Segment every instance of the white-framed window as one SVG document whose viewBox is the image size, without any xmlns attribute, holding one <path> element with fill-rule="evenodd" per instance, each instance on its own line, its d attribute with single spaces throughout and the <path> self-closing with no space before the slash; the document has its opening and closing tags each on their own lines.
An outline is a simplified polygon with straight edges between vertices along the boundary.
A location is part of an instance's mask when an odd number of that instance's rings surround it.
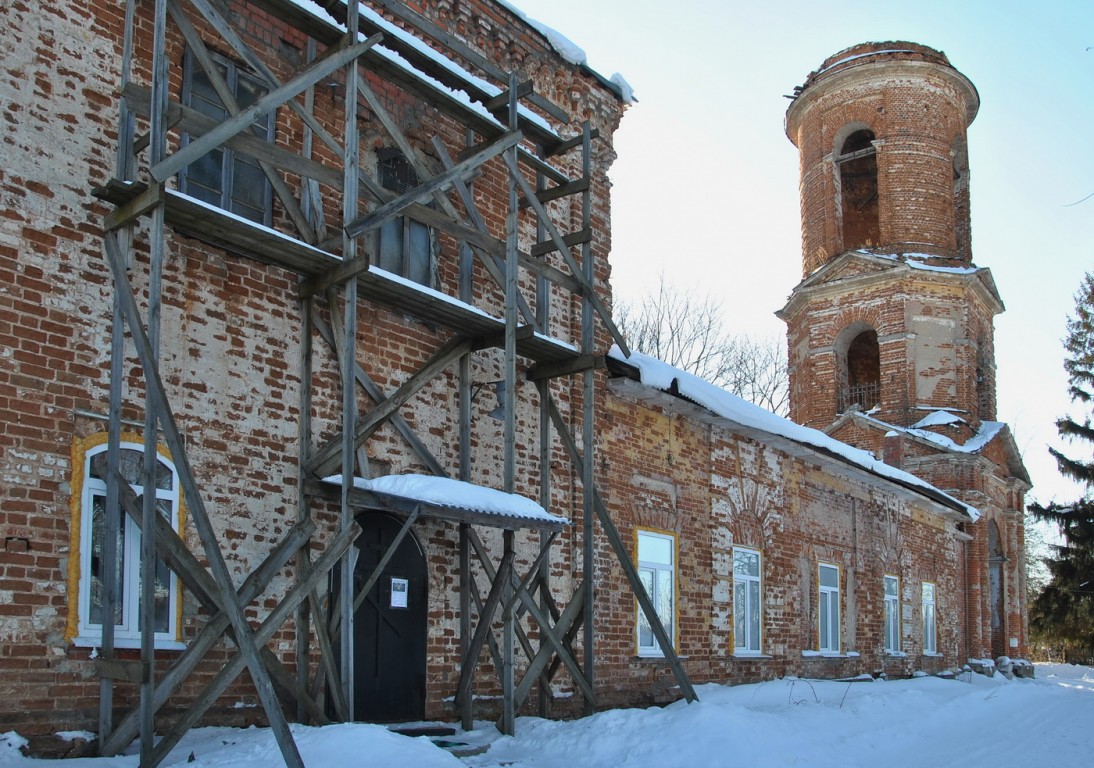
<svg viewBox="0 0 1094 768">
<path fill-rule="evenodd" d="M 674 628 L 675 580 L 675 537 L 670 534 L 638 530 L 638 570 L 641 581 L 656 610 L 658 616 L 669 638 L 675 642 Z M 637 638 L 639 656 L 661 656 L 664 652 L 658 643 L 644 611 L 638 606 Z"/>
<path fill-rule="evenodd" d="M 738 547 L 733 547 L 734 600 L 734 653 L 739 654 L 760 653 L 762 646 L 762 582 L 761 553 L 756 550 Z"/>
<path fill-rule="evenodd" d="M 923 582 L 922 587 L 923 646 L 924 653 L 929 654 L 937 653 L 936 599 L 936 585 L 930 582 Z"/>
<path fill-rule="evenodd" d="M 819 597 L 819 651 L 829 653 L 839 653 L 840 649 L 840 574 L 838 566 L 830 564 L 821 563 L 818 567 Z"/>
<path fill-rule="evenodd" d="M 83 452 L 80 471 L 73 484 L 74 512 L 79 518 L 79 559 L 78 604 L 74 641 L 77 645 L 96 646 L 101 642 L 103 620 L 102 591 L 106 565 L 103 558 L 107 513 L 118 516 L 116 579 L 118 598 L 114 607 L 115 647 L 140 647 L 140 551 L 142 534 L 136 523 L 120 509 L 109 511 L 106 507 L 107 488 L 105 475 L 106 443 L 101 442 Z M 177 578 L 161 559 L 157 558 L 155 594 L 153 609 L 155 617 L 155 642 L 158 647 L 174 647 L 177 640 L 178 592 Z M 155 493 L 159 512 L 177 531 L 180 519 L 180 493 L 176 470 L 168 459 L 159 454 L 157 461 Z M 119 470 L 139 498 L 144 493 L 143 444 L 124 440 L 121 445 Z"/>
<path fill-rule="evenodd" d="M 889 653 L 897 653 L 901 651 L 900 634 L 899 597 L 899 578 L 891 575 L 884 575 L 884 650 Z"/>
</svg>

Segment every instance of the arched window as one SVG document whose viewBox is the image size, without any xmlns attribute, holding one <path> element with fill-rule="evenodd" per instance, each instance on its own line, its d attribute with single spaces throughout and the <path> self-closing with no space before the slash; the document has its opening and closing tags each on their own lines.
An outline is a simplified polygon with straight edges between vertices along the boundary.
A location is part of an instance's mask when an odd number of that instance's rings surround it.
<svg viewBox="0 0 1094 768">
<path fill-rule="evenodd" d="M 844 250 L 874 246 L 880 242 L 879 208 L 878 201 L 878 170 L 873 132 L 867 129 L 853 131 L 841 144 L 835 162 L 838 170 L 839 192 L 839 207 L 843 245 Z"/>
<path fill-rule="evenodd" d="M 117 647 L 137 647 L 140 640 L 139 612 L 141 531 L 135 522 L 119 508 L 109 512 L 106 506 L 106 457 L 107 445 L 100 435 L 95 437 L 94 444 L 74 456 L 79 462 L 73 485 L 74 537 L 78 523 L 79 544 L 78 606 L 73 640 L 78 645 L 97 645 L 101 642 L 103 615 L 102 593 L 106 564 L 103 554 L 107 515 L 112 513 L 119 518 L 115 572 L 118 598 L 114 608 L 115 643 Z M 177 579 L 162 559 L 157 558 L 154 610 L 157 647 L 177 641 L 178 594 Z M 173 464 L 163 456 L 158 456 L 155 493 L 159 512 L 177 530 L 180 524 L 180 495 L 178 478 Z M 119 470 L 137 496 L 144 495 L 143 444 L 125 440 L 121 445 Z"/>
<path fill-rule="evenodd" d="M 880 353 L 877 332 L 870 328 L 850 328 L 845 331 L 837 345 L 837 350 L 841 359 L 841 385 L 838 391 L 837 411 L 842 412 L 856 405 L 866 410 L 880 404 Z"/>
</svg>

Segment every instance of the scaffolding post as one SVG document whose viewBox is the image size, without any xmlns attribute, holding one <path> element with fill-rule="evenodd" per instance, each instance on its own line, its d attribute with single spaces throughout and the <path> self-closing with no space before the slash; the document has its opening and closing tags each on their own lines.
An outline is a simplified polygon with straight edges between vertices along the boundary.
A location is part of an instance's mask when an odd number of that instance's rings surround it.
<svg viewBox="0 0 1094 768">
<path fill-rule="evenodd" d="M 594 461 L 593 452 L 595 407 L 594 400 L 594 369 L 588 368 L 582 374 L 583 394 L 582 450 L 584 459 L 582 467 L 583 509 L 583 561 L 585 598 L 584 603 L 584 672 L 591 688 L 595 689 L 595 600 L 595 542 L 594 532 L 595 510 Z M 587 187 L 582 195 L 582 228 L 590 227 L 591 209 L 591 136 L 588 120 L 583 123 L 582 144 L 582 174 Z M 583 355 L 591 355 L 594 351 L 593 305 L 586 296 L 581 301 L 582 313 L 581 324 L 582 334 L 581 343 Z M 588 285 L 594 286 L 595 276 L 592 259 L 591 242 L 587 241 L 582 246 L 582 270 Z M 594 702 L 586 698 L 584 709 L 586 715 L 593 713 Z"/>
<path fill-rule="evenodd" d="M 352 274 L 343 284 L 344 312 L 341 379 L 343 396 L 342 403 L 343 434 L 341 457 L 341 527 L 344 531 L 354 524 L 354 514 L 350 501 L 355 465 L 355 436 L 357 417 L 355 373 L 357 276 Z M 343 223 L 347 224 L 357 217 L 358 210 L 359 141 L 356 117 L 358 64 L 356 58 L 345 66 L 345 102 L 343 209 Z M 342 558 L 340 568 L 340 681 L 350 720 L 354 718 L 353 595 L 355 556 L 352 546 Z M 352 44 L 357 34 L 359 7 L 357 0 L 349 0 L 347 7 L 347 44 Z M 342 230 L 343 261 L 350 261 L 357 257 L 357 240 Z"/>
</svg>

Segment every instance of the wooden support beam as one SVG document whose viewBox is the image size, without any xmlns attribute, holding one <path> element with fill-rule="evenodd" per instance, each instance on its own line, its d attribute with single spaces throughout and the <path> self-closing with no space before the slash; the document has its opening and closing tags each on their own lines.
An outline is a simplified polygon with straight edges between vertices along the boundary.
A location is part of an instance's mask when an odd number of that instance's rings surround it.
<svg viewBox="0 0 1094 768">
<path fill-rule="evenodd" d="M 482 248 L 482 252 L 475 251 L 484 267 L 497 286 L 503 289 L 505 285 L 504 266 L 507 244 L 490 236 L 485 222 L 480 213 L 468 186 L 461 178 L 456 180 L 455 189 L 475 228 L 482 236 L 488 237 L 494 248 Z M 444 144 L 438 137 L 434 137 L 432 142 L 439 158 L 446 169 L 454 168 L 454 164 Z M 518 294 L 519 311 L 528 323 L 534 323 L 532 311 L 522 296 Z M 480 245 L 474 238 L 466 241 L 473 245 Z M 518 258 L 524 256 L 518 252 Z"/>
<path fill-rule="evenodd" d="M 494 614 L 501 601 L 504 586 L 508 582 L 513 560 L 514 551 L 510 550 L 503 555 L 489 593 L 479 617 L 479 621 L 465 657 L 461 663 L 461 670 L 456 693 L 457 700 L 464 699 L 468 693 L 481 650 L 491 629 Z"/>
<path fill-rule="evenodd" d="M 438 375 L 452 362 L 472 348 L 472 341 L 465 337 L 455 337 L 439 348 L 421 369 L 401 385 L 392 395 L 362 417 L 354 439 L 355 446 L 361 445 L 375 430 L 433 378 Z M 332 475 L 341 460 L 341 435 L 316 452 L 308 464 L 310 472 L 321 478 Z M 351 483 L 351 478 L 344 478 L 344 483 Z"/>
<path fill-rule="evenodd" d="M 158 711 L 186 680 L 204 656 L 229 628 L 228 618 L 222 609 L 216 583 L 188 548 L 166 519 L 158 515 L 154 535 L 158 553 L 182 582 L 184 587 L 196 597 L 210 617 L 196 638 L 173 663 L 156 688 L 153 710 Z M 236 593 L 244 606 L 257 598 L 290 558 L 314 534 L 315 524 L 309 520 L 296 525 L 247 578 Z M 138 710 L 132 710 L 101 745 L 102 754 L 115 755 L 139 734 Z M 119 475 L 119 503 L 122 510 L 140 526 L 142 503 L 129 484 Z"/>
<path fill-rule="evenodd" d="M 380 40 L 382 35 L 375 35 L 366 41 L 328 50 L 327 54 L 317 60 L 288 82 L 272 90 L 245 109 L 221 123 L 215 128 L 150 168 L 150 175 L 158 181 L 165 181 L 189 164 L 222 144 L 229 138 L 248 129 L 258 117 L 265 115 L 294 98 L 308 88 L 360 56 Z"/>
<path fill-rule="evenodd" d="M 391 423 L 412 449 L 418 459 L 424 463 L 434 476 L 449 477 L 447 471 L 413 430 L 402 415 L 396 412 L 391 417 Z M 357 363 L 355 373 L 356 381 L 376 404 L 384 402 L 387 398 L 384 390 L 375 383 L 359 363 Z M 312 324 L 321 336 L 333 349 L 335 344 L 335 336 L 331 329 L 316 312 L 312 314 Z"/>
<path fill-rule="evenodd" d="M 535 192 L 520 172 L 516 164 L 510 157 L 503 155 L 504 162 L 509 166 L 511 178 L 514 178 L 548 232 L 575 277 L 582 286 L 582 294 L 593 306 L 625 356 L 629 356 L 630 352 L 625 340 L 612 319 L 610 313 L 603 304 L 590 281 L 585 277 L 580 267 L 572 255 L 568 246 L 547 212 L 535 197 Z"/>
<path fill-rule="evenodd" d="M 584 142 L 584 132 L 563 141 L 557 145 L 551 148 L 549 155 L 553 157 L 561 155 L 577 147 L 583 146 Z M 597 140 L 600 136 L 599 129 L 590 129 L 589 136 L 591 140 Z"/>
<path fill-rule="evenodd" d="M 138 218 L 162 203 L 164 194 L 162 185 L 157 184 L 147 188 L 131 200 L 116 208 L 105 216 L 103 226 L 105 231 L 111 231 L 119 229 L 132 223 Z"/>
<path fill-rule="evenodd" d="M 567 246 L 572 247 L 591 242 L 593 235 L 591 228 L 586 227 L 578 231 L 564 236 L 561 241 Z M 552 240 L 549 240 L 535 244 L 531 247 L 530 254 L 534 257 L 540 257 L 560 250 L 559 244 Z M 576 292 L 581 292 L 581 288 Z"/>
<path fill-rule="evenodd" d="M 536 196 L 541 203 L 551 202 L 550 201 L 580 193 L 589 189 L 589 182 L 586 178 L 578 180 L 537 191 Z M 531 203 L 524 197 L 520 197 L 520 205 L 522 208 L 529 207 Z"/>
<path fill-rule="evenodd" d="M 588 704 L 596 707 L 596 696 L 586 672 L 579 667 L 546 615 L 523 584 L 516 583 L 516 596 L 536 621 L 554 652 L 564 663 Z"/>
<path fill-rule="evenodd" d="M 342 184 L 342 175 L 338 170 L 269 142 L 263 140 L 246 131 L 225 140 L 225 146 L 269 163 L 285 171 L 316 181 L 331 188 L 340 189 Z M 168 106 L 169 114 L 177 119 L 176 126 L 180 130 L 196 136 L 204 135 L 217 126 L 219 121 L 172 100 Z M 122 94 L 127 100 L 136 115 L 147 117 L 150 109 L 150 90 L 146 87 L 131 83 L 126 86 Z"/>
<path fill-rule="evenodd" d="M 465 160 L 426 181 L 414 189 L 380 206 L 373 211 L 347 224 L 344 231 L 351 237 L 356 237 L 377 226 L 390 217 L 396 215 L 413 203 L 423 201 L 431 196 L 434 191 L 440 190 L 453 183 L 455 178 L 459 178 L 476 169 L 484 163 L 518 144 L 524 138 L 518 129 L 504 134 Z"/>
<path fill-rule="evenodd" d="M 345 552 L 360 533 L 360 528 L 354 523 L 350 528 L 339 532 L 331 541 L 327 549 L 316 562 L 311 572 L 301 581 L 293 586 L 282 600 L 267 617 L 252 635 L 256 643 L 265 644 L 292 614 L 296 607 L 328 572 Z M 180 716 L 157 744 L 152 756 L 153 764 L 157 764 L 175 747 L 182 736 L 198 722 L 208 708 L 247 666 L 243 653 L 238 650 L 208 685 L 202 693 Z"/>
<path fill-rule="evenodd" d="M 146 393 L 150 409 L 159 415 L 159 421 L 182 487 L 191 518 L 197 531 L 238 643 L 277 742 L 289 768 L 303 768 L 303 764 L 270 681 L 269 674 L 259 655 L 254 636 L 237 600 L 231 578 L 203 500 L 198 492 L 194 474 L 192 470 L 159 373 L 155 355 L 144 328 L 123 258 L 118 249 L 116 233 L 109 232 L 104 235 L 104 248 L 114 279 L 116 293 L 144 374 Z M 159 762 L 146 762 L 151 767 Z"/>
<path fill-rule="evenodd" d="M 138 684 L 143 682 L 145 677 L 144 672 L 146 667 L 138 660 L 127 660 L 96 658 L 94 665 L 96 675 L 102 678 Z"/>
<path fill-rule="evenodd" d="M 318 698 L 320 690 L 324 682 L 338 718 L 343 722 L 349 722 L 349 710 L 338 675 L 338 661 L 334 655 L 333 646 L 328 630 L 329 619 L 322 609 L 322 604 L 316 589 L 314 587 L 308 594 L 308 602 L 312 617 L 320 652 L 319 665 L 310 692 L 313 698 Z"/>
<path fill-rule="evenodd" d="M 488 111 L 493 113 L 506 110 L 510 99 L 510 93 L 506 90 L 489 100 L 484 105 Z M 525 98 L 534 92 L 533 82 L 529 80 L 519 82 L 515 91 L 517 100 Z"/>
<path fill-rule="evenodd" d="M 550 661 L 555 655 L 552 644 L 544 644 L 532 659 L 515 691 L 514 698 L 514 706 L 519 710 L 525 701 L 537 679 L 547 668 Z M 574 622 L 582 613 L 584 594 L 584 589 L 578 589 L 574 591 L 573 597 L 561 614 L 554 626 L 556 633 L 561 632 L 564 638 L 570 631 L 572 627 L 576 626 Z"/>
<path fill-rule="evenodd" d="M 497 575 L 491 563 L 489 554 L 476 532 L 472 528 L 469 539 L 474 548 L 477 558 L 484 573 L 491 582 Z M 522 627 L 517 624 L 516 629 L 517 638 L 529 659 L 533 657 L 532 647 Z M 503 666 L 503 659 L 492 635 L 488 638 L 496 670 L 501 670 Z M 475 598 L 480 614 L 482 609 L 482 602 L 479 598 L 476 584 Z M 514 601 L 507 594 L 504 605 L 511 607 Z"/>
<path fill-rule="evenodd" d="M 652 602 L 643 586 L 629 553 L 599 493 L 594 491 L 594 501 L 597 516 L 613 550 L 663 652 L 668 663 L 672 669 L 678 685 L 688 701 L 698 701 L 697 696 L 676 653 L 673 642 L 668 636 Z M 584 462 L 582 456 L 565 420 L 552 398 L 550 402 L 551 419 L 575 468 L 583 472 Z"/>
<path fill-rule="evenodd" d="M 543 363 L 535 365 L 528 370 L 527 376 L 530 381 L 542 381 L 558 377 L 567 376 L 583 372 L 587 370 L 600 370 L 606 367 L 605 355 L 585 354 L 570 360 L 554 363 Z"/>
</svg>

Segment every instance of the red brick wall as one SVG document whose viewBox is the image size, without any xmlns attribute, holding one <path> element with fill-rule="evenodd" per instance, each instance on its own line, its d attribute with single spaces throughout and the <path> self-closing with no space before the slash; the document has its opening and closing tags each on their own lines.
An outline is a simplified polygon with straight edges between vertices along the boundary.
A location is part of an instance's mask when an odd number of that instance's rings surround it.
<svg viewBox="0 0 1094 768">
<path fill-rule="evenodd" d="M 916 670 L 935 672 L 965 662 L 960 647 L 961 545 L 951 523 L 891 492 L 884 483 L 861 474 L 846 477 L 825 466 L 789 456 L 771 445 L 733 433 L 730 428 L 698 420 L 699 409 L 629 382 L 615 381 L 608 405 L 609 429 L 602 435 L 601 454 L 612 458 L 603 489 L 613 516 L 626 541 L 632 541 L 639 527 L 674 532 L 679 543 L 678 648 L 692 682 L 747 682 L 789 675 L 832 677 L 864 673 L 910 674 Z M 664 664 L 635 656 L 636 603 L 617 570 L 603 575 L 605 598 L 599 604 L 598 633 L 605 637 L 598 650 L 601 691 L 607 706 L 643 690 L 651 703 L 674 698 L 673 681 Z M 733 656 L 733 545 L 761 550 L 763 566 L 763 659 Z M 817 563 L 834 563 L 841 568 L 842 653 L 838 658 L 817 656 Z M 900 577 L 902 657 L 883 653 L 883 575 Z M 938 584 L 938 657 L 922 656 L 921 582 Z"/>
<path fill-rule="evenodd" d="M 105 430 L 107 405 L 112 283 L 101 252 L 100 222 L 107 211 L 88 191 L 112 175 L 124 5 L 110 0 L 45 7 L 18 2 L 3 13 L 0 130 L 6 157 L 0 176 L 0 514 L 0 730 L 19 729 L 37 749 L 49 749 L 49 735 L 61 728 L 96 729 L 99 685 L 87 650 L 66 640 L 70 571 L 79 555 L 69 547 L 72 441 Z M 164 276 L 162 374 L 197 480 L 234 579 L 242 580 L 296 519 L 299 442 L 301 312 L 296 275 L 169 233 Z M 458 5 L 475 16 L 475 33 L 461 29 L 442 3 L 427 11 L 506 68 L 524 67 L 540 91 L 601 132 L 593 148 L 593 253 L 597 290 L 610 305 L 608 169 L 615 156 L 610 139 L 624 108 L 613 93 L 557 57 L 544 40 L 500 8 L 485 0 Z M 432 521 L 415 530 L 430 565 L 429 715 L 440 715 L 459 675 L 456 527 Z M 358 359 L 389 393 L 421 365 L 448 334 L 397 313 L 366 304 L 359 309 Z M 402 410 L 428 447 L 455 476 L 457 467 L 455 375 L 448 371 Z M 463 126 L 369 73 L 370 82 L 435 170 L 440 168 L 428 139 L 439 134 L 453 156 L 465 147 Z M 302 65 L 305 39 L 296 29 L 240 0 L 229 11 L 243 22 L 244 36 L 284 81 Z M 313 413 L 316 446 L 337 435 L 341 394 L 333 355 L 316 336 Z M 500 486 L 500 425 L 485 416 L 495 405 L 492 386 L 474 404 L 472 481 Z M 524 382 L 519 388 L 517 491 L 535 499 L 539 482 L 536 389 Z M 474 180 L 474 196 L 492 233 L 504 233 L 505 179 L 495 163 Z M 246 675 L 210 709 L 209 721 L 243 723 L 263 718 Z M 400 437 L 385 426 L 369 444 L 371 458 L 394 472 L 424 471 Z M 551 510 L 572 517 L 580 496 L 567 459 L 556 441 Z M 223 663 L 229 649 L 222 643 L 163 712 L 167 716 L 185 706 Z M 579 339 L 579 302 L 555 290 L 552 333 L 570 342 Z M 140 5 L 137 20 L 135 82 L 147 85 L 151 44 L 151 7 Z M 140 423 L 144 379 L 131 353 L 125 361 L 125 419 Z M 456 295 L 456 243 L 443 235 L 438 242 L 438 289 Z M 331 132 L 341 136 L 341 90 L 319 88 L 316 114 Z M 277 143 L 296 152 L 304 134 L 301 120 L 284 107 L 277 112 Z M 172 100 L 180 99 L 183 40 L 169 21 L 168 49 Z M 375 163 L 374 148 L 391 143 L 366 109 L 362 128 L 365 168 Z M 147 265 L 147 229 L 140 228 L 131 276 L 143 302 Z M 287 568 L 248 612 L 253 619 L 265 614 L 292 581 Z M 581 394 L 565 379 L 551 386 L 566 419 L 574 421 Z M 488 352 L 477 355 L 471 372 L 476 383 L 500 378 L 500 357 Z M 478 266 L 476 304 L 496 312 L 502 297 Z M 337 508 L 316 502 L 319 546 L 337 527 Z M 571 535 L 566 535 L 557 572 L 560 593 L 572 589 Z M 192 596 L 184 595 L 182 637 L 191 639 L 203 622 Z M 564 231 L 576 230 L 581 207 L 566 201 L 551 204 Z M 295 661 L 291 620 L 269 644 L 288 663 Z M 518 538 L 518 568 L 522 573 L 535 555 L 536 537 L 522 533 Z M 232 55 L 206 24 L 197 24 L 200 33 L 219 53 Z M 554 161 L 575 176 L 581 172 L 576 152 Z M 340 201 L 332 195 L 325 207 L 328 224 L 340 221 Z M 536 234 L 526 214 L 519 225 L 525 249 Z M 133 704 L 133 689 L 117 685 L 118 708 Z M 336 168 L 332 152 L 316 141 L 315 158 Z M 275 227 L 288 228 L 281 206 L 275 203 Z M 489 690 L 491 670 L 486 664 L 480 689 Z M 192 529 L 186 530 L 188 544 L 201 550 Z M 599 327 L 596 346 L 606 348 L 606 333 Z M 163 652 L 164 665 L 178 654 Z"/>
</svg>

